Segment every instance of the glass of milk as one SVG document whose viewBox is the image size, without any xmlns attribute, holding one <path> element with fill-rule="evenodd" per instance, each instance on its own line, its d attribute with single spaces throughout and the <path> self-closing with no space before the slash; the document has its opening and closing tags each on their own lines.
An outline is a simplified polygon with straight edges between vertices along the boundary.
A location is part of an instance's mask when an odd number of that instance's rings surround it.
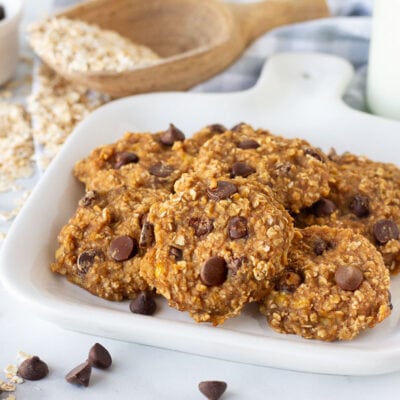
<svg viewBox="0 0 400 400">
<path fill-rule="evenodd" d="M 369 61 L 367 89 L 367 97 L 369 108 L 373 113 L 381 116 L 400 120 L 400 0 L 374 0 L 374 13 L 372 25 L 372 32 Z"/>
</svg>

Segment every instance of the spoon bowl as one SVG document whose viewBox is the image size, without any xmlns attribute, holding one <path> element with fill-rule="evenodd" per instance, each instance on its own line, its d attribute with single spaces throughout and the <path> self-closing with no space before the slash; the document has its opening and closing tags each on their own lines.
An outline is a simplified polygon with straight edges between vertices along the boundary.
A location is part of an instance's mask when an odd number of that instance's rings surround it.
<svg viewBox="0 0 400 400">
<path fill-rule="evenodd" d="M 115 97 L 120 97 L 132 94 L 154 91 L 186 90 L 220 72 L 240 56 L 249 43 L 266 31 L 282 25 L 317 18 L 325 17 L 329 15 L 325 0 L 270 0 L 247 4 L 226 4 L 216 0 L 91 0 L 62 12 L 56 15 L 74 19 L 78 19 L 105 29 L 113 30 L 139 44 L 147 46 L 161 56 L 161 60 L 153 65 L 138 67 L 121 72 L 85 72 L 62 70 L 44 56 L 44 60 L 61 75 L 67 79 Z"/>
</svg>

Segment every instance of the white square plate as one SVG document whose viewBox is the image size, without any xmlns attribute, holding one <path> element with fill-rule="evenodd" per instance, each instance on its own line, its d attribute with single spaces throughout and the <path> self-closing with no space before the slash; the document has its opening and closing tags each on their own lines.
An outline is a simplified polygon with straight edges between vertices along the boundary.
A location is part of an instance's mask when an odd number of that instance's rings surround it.
<svg viewBox="0 0 400 400">
<path fill-rule="evenodd" d="M 323 343 L 316 341 L 309 341 L 290 335 L 278 335 L 268 328 L 264 318 L 258 314 L 255 306 L 250 306 L 238 317 L 217 328 L 196 324 L 185 314 L 169 308 L 163 300 L 159 299 L 159 310 L 153 318 L 130 314 L 127 303 L 113 303 L 100 299 L 69 283 L 63 278 L 50 272 L 49 267 L 55 252 L 58 232 L 74 212 L 83 190 L 71 173 L 74 163 L 85 156 L 96 146 L 115 141 L 125 131 L 155 131 L 164 129 L 171 121 L 187 133 L 193 132 L 210 123 L 221 123 L 230 126 L 242 121 L 291 137 L 301 137 L 326 150 L 333 146 L 340 152 L 347 150 L 367 155 L 374 159 L 400 163 L 400 123 L 372 116 L 349 109 L 341 100 L 342 93 L 353 74 L 351 66 L 344 60 L 321 54 L 301 54 L 287 53 L 276 56 L 268 62 L 256 87 L 246 92 L 222 94 L 164 93 L 135 96 L 113 102 L 97 110 L 78 126 L 39 183 L 11 229 L 0 256 L 0 277 L 5 287 L 30 305 L 33 312 L 66 328 L 99 335 L 219 358 L 282 368 L 325 373 L 362 375 L 383 373 L 400 369 L 400 330 L 398 326 L 400 303 L 400 283 L 398 278 L 393 279 L 392 286 L 394 309 L 393 315 L 373 330 L 364 333 L 352 342 Z"/>
</svg>

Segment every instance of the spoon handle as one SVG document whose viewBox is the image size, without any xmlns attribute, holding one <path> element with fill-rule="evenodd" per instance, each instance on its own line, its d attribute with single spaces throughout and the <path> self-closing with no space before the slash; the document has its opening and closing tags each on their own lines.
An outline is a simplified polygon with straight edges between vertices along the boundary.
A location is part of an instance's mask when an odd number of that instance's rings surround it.
<svg viewBox="0 0 400 400">
<path fill-rule="evenodd" d="M 246 4 L 229 4 L 229 5 L 242 32 L 243 38 L 246 45 L 267 31 L 279 26 L 314 19 L 326 17 L 330 16 L 328 7 L 325 0 L 268 0 L 259 2 Z"/>
</svg>

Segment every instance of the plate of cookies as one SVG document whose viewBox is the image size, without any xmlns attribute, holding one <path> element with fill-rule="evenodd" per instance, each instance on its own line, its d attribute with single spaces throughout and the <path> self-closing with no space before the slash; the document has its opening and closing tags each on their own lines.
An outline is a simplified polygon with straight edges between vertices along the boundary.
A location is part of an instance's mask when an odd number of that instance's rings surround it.
<svg viewBox="0 0 400 400">
<path fill-rule="evenodd" d="M 400 369 L 400 338 L 397 306 L 400 302 L 400 283 L 395 274 L 400 270 L 400 160 L 398 153 L 400 123 L 350 109 L 340 98 L 354 73 L 346 60 L 323 54 L 281 53 L 268 61 L 255 88 L 242 92 L 218 94 L 162 93 L 140 95 L 114 101 L 96 110 L 77 127 L 43 177 L 13 225 L 0 254 L 1 280 L 5 287 L 28 304 L 36 314 L 67 329 L 228 360 L 309 372 L 370 376 Z"/>
</svg>

